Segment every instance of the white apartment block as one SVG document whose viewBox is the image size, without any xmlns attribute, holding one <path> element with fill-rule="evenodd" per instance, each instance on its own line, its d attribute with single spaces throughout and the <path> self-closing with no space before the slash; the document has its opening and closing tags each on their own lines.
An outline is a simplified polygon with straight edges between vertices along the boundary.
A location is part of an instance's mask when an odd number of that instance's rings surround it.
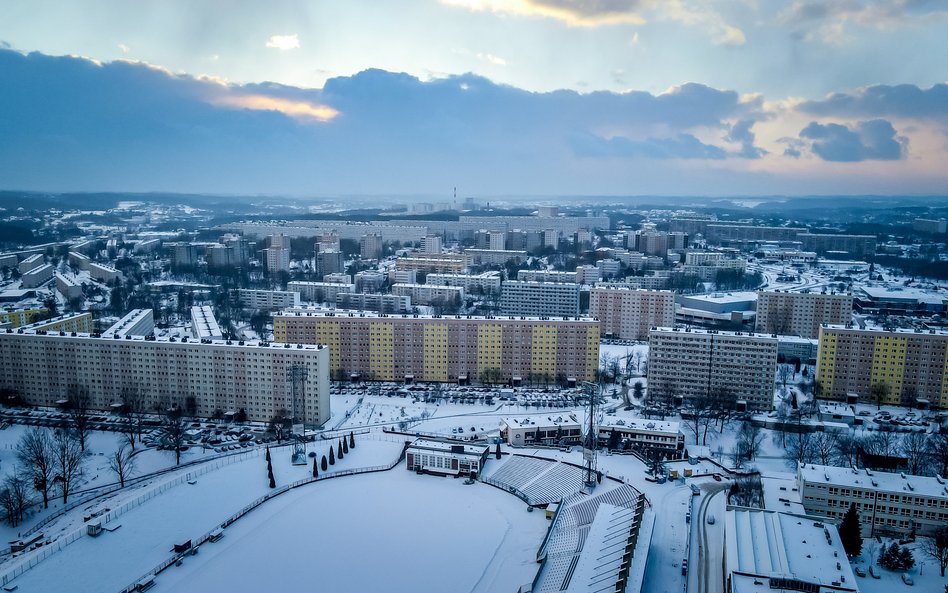
<svg viewBox="0 0 948 593">
<path fill-rule="evenodd" d="M 458 286 L 464 288 L 466 292 L 479 291 L 486 293 L 499 293 L 501 286 L 501 276 L 499 272 L 495 271 L 489 271 L 484 273 L 475 275 L 457 274 L 428 274 L 426 278 L 426 283 L 447 286 Z"/>
<path fill-rule="evenodd" d="M 464 255 L 468 257 L 471 264 L 476 265 L 490 265 L 495 264 L 500 265 L 504 265 L 509 261 L 524 261 L 527 257 L 527 252 L 520 250 L 486 249 L 468 249 L 464 251 Z"/>
<path fill-rule="evenodd" d="M 501 297 L 500 308 L 503 315 L 519 316 L 562 317 L 576 317 L 579 313 L 579 284 L 524 281 L 506 281 L 501 284 Z"/>
<path fill-rule="evenodd" d="M 870 470 L 807 464 L 798 466 L 797 479 L 803 506 L 807 513 L 840 522 L 851 504 L 855 503 L 862 525 L 863 535 L 878 534 L 908 534 L 914 526 L 919 535 L 930 535 L 938 528 L 948 523 L 948 486 L 943 478 L 918 476 Z"/>
<path fill-rule="evenodd" d="M 289 271 L 290 261 L 290 249 L 281 247 L 271 247 L 264 250 L 266 266 L 267 270 L 271 272 L 285 271 Z"/>
<path fill-rule="evenodd" d="M 51 264 L 43 264 L 38 267 L 32 269 L 22 274 L 20 278 L 22 288 L 35 288 L 44 284 L 53 278 L 54 268 Z"/>
<path fill-rule="evenodd" d="M 422 240 L 422 252 L 430 254 L 440 254 L 442 251 L 442 238 L 437 235 L 427 235 Z"/>
<path fill-rule="evenodd" d="M 18 270 L 22 275 L 42 266 L 45 262 L 45 258 L 43 254 L 37 253 L 28 257 L 19 263 Z"/>
<path fill-rule="evenodd" d="M 70 300 L 83 297 L 83 290 L 81 284 L 74 278 L 57 272 L 55 275 L 57 289 L 66 300 Z"/>
<path fill-rule="evenodd" d="M 124 339 L 128 336 L 148 336 L 152 335 L 154 328 L 154 321 L 152 309 L 134 309 L 113 325 L 101 334 L 103 338 Z"/>
<path fill-rule="evenodd" d="M 757 301 L 756 331 L 766 333 L 799 336 L 805 338 L 819 338 L 819 327 L 823 324 L 843 324 L 850 323 L 852 319 L 853 297 L 847 294 L 799 293 L 767 291 L 759 291 Z"/>
<path fill-rule="evenodd" d="M 352 275 L 341 272 L 337 272 L 335 273 L 330 273 L 323 276 L 323 282 L 345 284 L 352 284 L 353 280 Z"/>
<path fill-rule="evenodd" d="M 341 293 L 336 296 L 336 308 L 362 311 L 374 311 L 386 314 L 406 314 L 412 312 L 411 297 L 391 294 L 353 293 Z"/>
<path fill-rule="evenodd" d="M 632 340 L 644 340 L 648 338 L 649 330 L 653 327 L 669 327 L 675 324 L 675 296 L 671 291 L 660 291 L 596 286 L 590 290 L 589 316 L 599 319 L 601 326 L 602 337 Z"/>
<path fill-rule="evenodd" d="M 301 301 L 310 302 L 335 302 L 337 295 L 343 293 L 354 292 L 355 285 L 351 284 L 346 284 L 318 282 L 292 281 L 287 283 L 287 291 L 299 292 Z"/>
<path fill-rule="evenodd" d="M 68 254 L 68 261 L 70 265 L 79 270 L 88 270 L 89 265 L 91 262 L 90 258 L 84 254 L 71 251 Z"/>
<path fill-rule="evenodd" d="M 280 291 L 245 289 L 237 289 L 237 295 L 242 307 L 249 309 L 272 310 L 277 310 L 292 307 L 300 306 L 300 293 L 295 291 Z"/>
<path fill-rule="evenodd" d="M 360 239 L 360 258 L 368 260 L 377 260 L 381 258 L 383 245 L 382 236 L 378 234 L 368 234 L 362 236 Z"/>
<path fill-rule="evenodd" d="M 106 410 L 121 402 L 123 388 L 134 388 L 145 397 L 145 409 L 160 412 L 175 404 L 186 409 L 193 408 L 197 417 L 213 417 L 216 412 L 235 413 L 242 409 L 251 421 L 267 421 L 283 409 L 306 423 L 322 424 L 330 418 L 329 377 L 329 349 L 319 345 L 304 345 L 218 342 L 208 343 L 187 339 L 134 337 L 118 340 L 80 334 L 76 336 L 40 335 L 31 330 L 20 334 L 10 330 L 0 333 L 0 387 L 13 390 L 32 405 L 54 407 L 68 395 L 71 386 L 78 385 L 88 389 L 92 408 Z M 306 370 L 306 379 L 294 405 L 290 369 L 296 365 Z"/>
<path fill-rule="evenodd" d="M 577 273 L 573 272 L 546 270 L 519 270 L 517 274 L 517 280 L 524 281 L 550 282 L 573 283 L 577 283 Z"/>
<path fill-rule="evenodd" d="M 192 332 L 193 336 L 200 340 L 218 340 L 223 339 L 223 332 L 210 306 L 192 306 L 190 312 Z"/>
<path fill-rule="evenodd" d="M 90 262 L 88 266 L 88 270 L 91 277 L 103 283 L 109 283 L 117 280 L 120 281 L 123 279 L 123 274 L 118 270 L 111 266 L 94 262 Z"/>
<path fill-rule="evenodd" d="M 417 284 L 417 272 L 414 270 L 403 270 L 399 269 L 390 271 L 388 276 L 390 284 Z M 425 280 L 427 283 L 434 284 L 438 284 L 434 282 Z"/>
<path fill-rule="evenodd" d="M 711 395 L 723 391 L 735 398 L 740 406 L 755 410 L 771 410 L 773 402 L 778 344 L 777 338 L 752 333 L 670 328 L 655 328 L 649 333 L 648 375 L 650 393 L 664 392 L 666 396 L 678 396 L 686 399 Z"/>
<path fill-rule="evenodd" d="M 464 287 L 427 284 L 418 284 L 400 283 L 392 285 L 392 294 L 402 296 L 406 296 L 410 298 L 412 303 L 419 305 L 428 305 L 437 300 L 450 304 L 463 302 L 465 295 Z"/>
</svg>

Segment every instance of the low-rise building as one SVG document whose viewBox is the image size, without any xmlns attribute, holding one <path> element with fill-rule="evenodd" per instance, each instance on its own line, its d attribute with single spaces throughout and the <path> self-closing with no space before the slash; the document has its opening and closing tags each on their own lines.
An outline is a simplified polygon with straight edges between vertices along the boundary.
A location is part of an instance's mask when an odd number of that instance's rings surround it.
<svg viewBox="0 0 948 593">
<path fill-rule="evenodd" d="M 480 474 L 488 458 L 489 446 L 485 444 L 473 444 L 456 441 L 427 439 L 417 439 L 406 449 L 406 470 L 446 476 L 467 476 L 476 477 Z"/>
<path fill-rule="evenodd" d="M 541 444 L 554 446 L 580 443 L 582 436 L 582 428 L 575 415 L 550 415 L 502 418 L 501 438 L 511 445 L 534 445 Z"/>
<path fill-rule="evenodd" d="M 861 469 L 809 464 L 802 464 L 798 466 L 797 479 L 804 508 L 808 514 L 826 518 L 835 522 L 841 522 L 850 505 L 855 503 L 860 518 L 863 535 L 888 534 L 905 535 L 915 530 L 918 534 L 928 536 L 948 522 L 948 485 L 942 477 L 928 477 Z"/>
<path fill-rule="evenodd" d="M 858 593 L 859 589 L 836 527 L 813 517 L 740 507 L 727 510 L 723 519 L 725 536 L 723 590 L 727 593 L 768 593 L 774 591 L 797 591 L 815 593 Z"/>
<path fill-rule="evenodd" d="M 618 418 L 613 416 L 608 416 L 600 423 L 598 431 L 598 440 L 601 446 L 614 450 L 633 450 L 646 455 L 656 451 L 662 458 L 673 460 L 682 459 L 685 454 L 685 439 L 678 422 L 641 419 Z"/>
</svg>

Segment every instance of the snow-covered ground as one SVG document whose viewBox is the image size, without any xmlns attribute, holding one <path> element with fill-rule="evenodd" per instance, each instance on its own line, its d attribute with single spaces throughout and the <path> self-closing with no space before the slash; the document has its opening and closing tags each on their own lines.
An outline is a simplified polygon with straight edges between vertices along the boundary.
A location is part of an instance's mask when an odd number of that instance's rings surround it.
<svg viewBox="0 0 948 593">
<path fill-rule="evenodd" d="M 257 450 L 244 455 L 243 459 L 195 477 L 194 484 L 182 481 L 111 520 L 104 527 L 117 530 L 95 537 L 83 536 L 16 578 L 13 583 L 24 591 L 52 591 L 69 582 L 69 590 L 77 593 L 120 590 L 170 556 L 172 545 L 203 535 L 254 500 L 270 491 L 263 451 Z M 332 467 L 331 471 L 376 466 L 395 461 L 403 444 L 397 440 L 375 440 L 360 438 L 355 449 Z M 272 450 L 274 474 L 278 486 L 311 476 L 311 466 L 293 466 L 290 462 L 290 450 L 285 447 Z M 144 484 L 124 493 L 125 499 L 102 501 L 70 513 L 70 529 L 82 529 L 82 514 L 95 510 L 122 508 L 122 501 L 131 499 L 129 495 L 144 495 L 156 485 Z M 4 572 L 29 559 L 29 555 L 10 560 L 1 567 Z M 329 442 L 308 445 L 320 456 L 328 453 Z"/>
<path fill-rule="evenodd" d="M 911 587 L 902 581 L 902 573 L 892 571 L 879 567 L 875 560 L 878 556 L 881 545 L 874 539 L 868 538 L 864 540 L 862 553 L 852 564 L 854 568 L 859 567 L 866 571 L 867 577 L 856 577 L 859 590 L 863 593 L 892 593 L 896 591 L 903 591 L 907 593 L 914 591 L 929 593 L 942 593 L 948 585 L 948 577 L 942 577 L 937 563 L 918 549 L 918 543 L 908 545 L 912 548 L 916 564 L 913 568 L 906 572 L 915 583 Z M 874 564 L 874 569 L 881 578 L 875 579 L 869 575 L 869 567 L 870 563 Z M 892 541 L 883 537 L 883 542 L 887 545 Z"/>
<path fill-rule="evenodd" d="M 519 498 L 481 483 L 466 486 L 462 480 L 416 475 L 400 466 L 388 472 L 332 480 L 301 488 L 273 500 L 227 529 L 221 541 L 203 546 L 197 556 L 187 558 L 181 567 L 172 567 L 159 576 L 156 591 L 182 593 L 197 591 L 268 591 L 278 580 L 281 590 L 311 590 L 317 583 L 319 590 L 345 592 L 380 591 L 406 591 L 423 592 L 466 591 L 476 592 L 513 591 L 532 580 L 537 570 L 536 551 L 549 526 L 542 512 L 528 513 Z"/>
</svg>

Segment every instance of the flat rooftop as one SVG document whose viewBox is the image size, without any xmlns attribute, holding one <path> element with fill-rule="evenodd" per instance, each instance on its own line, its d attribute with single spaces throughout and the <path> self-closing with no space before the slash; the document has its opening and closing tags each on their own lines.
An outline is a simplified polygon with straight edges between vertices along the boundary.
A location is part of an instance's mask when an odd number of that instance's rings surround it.
<svg viewBox="0 0 948 593">
<path fill-rule="evenodd" d="M 599 320 L 589 317 L 565 317 L 553 316 L 545 318 L 533 316 L 505 316 L 499 315 L 495 316 L 445 315 L 441 316 L 414 314 L 388 314 L 371 312 L 330 310 L 317 308 L 294 307 L 278 313 L 273 317 L 299 317 L 303 316 L 320 317 L 353 317 L 383 319 L 387 318 L 394 319 L 462 319 L 480 321 L 517 321 L 548 322 L 565 322 L 599 324 Z"/>
<path fill-rule="evenodd" d="M 622 418 L 611 416 L 606 416 L 600 423 L 600 427 L 616 427 L 635 430 L 661 432 L 675 434 L 680 433 L 680 423 L 675 421 L 665 421 L 645 419 L 634 419 Z"/>
<path fill-rule="evenodd" d="M 456 453 L 460 452 L 466 455 L 481 456 L 489 451 L 489 446 L 485 444 L 480 445 L 451 441 L 445 441 L 419 438 L 415 440 L 410 446 L 410 448 L 433 450 L 448 453 L 452 452 Z M 460 451 L 456 449 L 460 447 Z"/>
<path fill-rule="evenodd" d="M 902 473 L 894 473 L 861 469 L 845 468 L 830 466 L 807 464 L 798 469 L 800 474 L 806 482 L 829 484 L 835 484 L 877 490 L 892 493 L 903 493 L 907 495 L 936 497 L 948 499 L 948 483 L 944 478 L 918 476 Z"/>
</svg>

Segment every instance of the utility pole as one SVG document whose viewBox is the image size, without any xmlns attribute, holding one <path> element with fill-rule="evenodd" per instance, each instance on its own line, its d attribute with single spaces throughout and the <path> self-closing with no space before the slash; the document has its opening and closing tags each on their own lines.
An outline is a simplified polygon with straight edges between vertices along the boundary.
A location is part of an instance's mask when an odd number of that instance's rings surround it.
<svg viewBox="0 0 948 593">
<path fill-rule="evenodd" d="M 598 383 L 586 382 L 584 386 L 588 398 L 587 415 L 587 428 L 584 440 L 584 446 L 583 450 L 585 469 L 585 484 L 589 489 L 594 488 L 597 482 L 597 456 L 598 440 L 596 416 L 596 410 L 599 387 Z"/>
</svg>

